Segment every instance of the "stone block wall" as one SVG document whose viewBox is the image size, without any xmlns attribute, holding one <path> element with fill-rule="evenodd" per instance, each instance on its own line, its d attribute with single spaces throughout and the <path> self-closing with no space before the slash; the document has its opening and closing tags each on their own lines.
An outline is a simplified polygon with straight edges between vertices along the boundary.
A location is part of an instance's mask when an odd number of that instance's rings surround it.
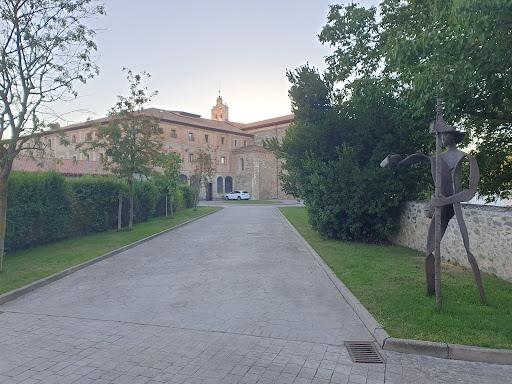
<svg viewBox="0 0 512 384">
<path fill-rule="evenodd" d="M 512 207 L 498 207 L 463 204 L 462 209 L 469 235 L 470 249 L 474 255 L 482 272 L 491 273 L 505 280 L 512 281 Z M 408 202 L 402 214 L 400 222 L 400 229 L 398 233 L 390 237 L 390 242 L 425 252 L 428 229 L 431 221 L 424 214 L 425 202 Z M 445 235 L 441 244 L 441 255 L 443 259 L 460 264 L 466 267 L 470 268 L 455 216 L 450 222 Z"/>
<path fill-rule="evenodd" d="M 248 190 L 253 200 L 280 199 L 292 199 L 293 197 L 287 195 L 282 191 L 278 177 L 280 170 L 280 166 L 274 154 L 262 147 L 253 145 L 241 148 L 237 150 L 233 151 L 234 158 L 234 162 L 237 166 L 235 174 L 235 188 Z M 244 170 L 241 166 L 241 159 L 243 159 L 244 165 Z"/>
</svg>

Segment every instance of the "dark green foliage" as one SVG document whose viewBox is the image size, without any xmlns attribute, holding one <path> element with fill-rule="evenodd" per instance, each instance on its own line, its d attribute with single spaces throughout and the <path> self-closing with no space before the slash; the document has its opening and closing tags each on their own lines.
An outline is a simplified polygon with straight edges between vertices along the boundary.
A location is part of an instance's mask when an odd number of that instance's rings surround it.
<svg viewBox="0 0 512 384">
<path fill-rule="evenodd" d="M 512 59 L 512 2 L 508 0 L 467 0 L 457 1 L 435 0 L 423 1 L 401 0 L 383 0 L 379 6 L 379 17 L 375 7 L 365 9 L 355 4 L 331 6 L 327 22 L 319 36 L 320 41 L 333 47 L 333 54 L 326 58 L 328 79 L 350 85 L 371 76 L 388 85 L 389 92 L 406 99 L 414 114 L 431 118 L 437 98 L 445 100 L 445 119 L 451 124 L 455 124 L 471 135 L 473 140 L 472 152 L 477 158 L 482 176 L 479 185 L 479 192 L 490 200 L 500 197 L 512 196 L 512 73 L 510 64 Z"/>
<path fill-rule="evenodd" d="M 183 200 L 184 200 L 185 208 L 190 208 L 194 207 L 194 201 L 198 193 L 198 189 L 187 185 L 179 185 L 177 190 L 182 192 Z"/>
<path fill-rule="evenodd" d="M 134 223 L 145 222 L 154 216 L 157 202 L 164 194 L 159 188 L 149 181 L 141 181 L 137 180 L 133 182 L 134 198 Z M 123 223 L 128 225 L 129 211 L 129 204 L 123 204 Z M 124 201 L 128 203 L 129 196 L 125 195 Z"/>
<path fill-rule="evenodd" d="M 72 195 L 70 187 L 63 176 L 55 172 L 21 173 L 13 172 L 10 177 L 8 186 L 9 190 L 7 216 L 7 227 L 5 245 L 7 252 L 18 249 L 28 248 L 37 245 L 45 244 L 61 240 L 69 237 L 71 225 Z"/>
<path fill-rule="evenodd" d="M 428 134 L 428 122 L 414 118 L 404 103 L 390 95 L 382 85 L 371 80 L 360 81 L 353 87 L 351 99 L 344 101 L 329 101 L 329 97 L 324 97 L 324 101 L 318 102 L 319 89 L 329 89 L 329 85 L 313 69 L 302 67 L 296 71 L 296 75 L 288 77 L 293 83 L 290 93 L 295 109 L 295 121 L 288 131 L 281 145 L 275 142 L 269 143 L 278 155 L 286 160 L 285 173 L 281 176 L 286 191 L 304 200 L 313 227 L 325 237 L 374 242 L 383 241 L 397 226 L 401 203 L 414 198 L 431 183 L 430 166 L 402 168 L 380 168 L 379 164 L 389 153 L 411 154 L 418 151 L 429 152 L 428 143 L 432 141 Z M 316 96 L 308 99 L 301 96 L 309 91 L 310 86 Z M 308 77 L 307 81 L 297 81 L 302 77 Z"/>
<path fill-rule="evenodd" d="M 73 217 L 73 235 L 77 236 L 110 230 L 117 225 L 119 194 L 120 190 L 127 193 L 127 184 L 116 178 L 97 178 L 88 176 L 67 180 L 74 194 Z"/>
</svg>

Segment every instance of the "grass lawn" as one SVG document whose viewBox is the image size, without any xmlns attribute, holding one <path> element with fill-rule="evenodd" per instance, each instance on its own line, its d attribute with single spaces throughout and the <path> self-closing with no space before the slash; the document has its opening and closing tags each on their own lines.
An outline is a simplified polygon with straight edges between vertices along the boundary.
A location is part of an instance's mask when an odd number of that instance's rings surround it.
<svg viewBox="0 0 512 384">
<path fill-rule="evenodd" d="M 56 243 L 8 254 L 4 257 L 3 270 L 0 274 L 0 294 L 5 293 L 89 260 L 144 238 L 172 227 L 176 226 L 192 219 L 220 209 L 219 207 L 205 207 L 201 206 L 195 211 L 191 209 L 176 212 L 173 219 L 167 218 L 156 218 L 147 222 L 135 224 L 132 231 L 124 230 L 118 231 L 114 230 L 93 235 L 75 238 Z"/>
<path fill-rule="evenodd" d="M 256 200 L 227 200 L 229 201 L 224 201 L 225 203 L 230 204 L 280 204 L 283 202 L 281 201 L 276 201 Z"/>
<path fill-rule="evenodd" d="M 512 284 L 487 274 L 483 274 L 482 278 L 488 301 L 487 306 L 481 303 L 472 270 L 444 262 L 442 269 L 443 310 L 438 313 L 434 297 L 427 297 L 424 270 L 424 254 L 401 246 L 392 246 L 370 245 L 323 239 L 308 225 L 305 207 L 282 207 L 281 211 L 342 281 L 385 329 L 391 337 L 470 345 L 483 347 L 512 349 Z"/>
</svg>

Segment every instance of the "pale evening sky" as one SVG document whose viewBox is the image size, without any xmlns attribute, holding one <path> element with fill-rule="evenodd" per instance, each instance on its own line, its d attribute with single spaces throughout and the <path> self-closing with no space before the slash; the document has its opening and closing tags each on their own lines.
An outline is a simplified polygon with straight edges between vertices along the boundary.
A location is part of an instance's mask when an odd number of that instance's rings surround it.
<svg viewBox="0 0 512 384">
<path fill-rule="evenodd" d="M 324 57 L 331 53 L 331 47 L 320 45 L 317 36 L 326 22 L 329 4 L 338 3 L 331 0 L 270 0 L 248 1 L 244 0 L 192 1 L 162 0 L 105 0 L 107 15 L 96 20 L 95 25 L 103 29 L 97 35 L 100 75 L 83 85 L 77 85 L 78 98 L 69 103 L 59 103 L 55 108 L 60 114 L 79 109 L 86 111 L 65 114 L 66 121 L 62 125 L 85 121 L 88 117 L 95 118 L 103 117 L 115 102 L 117 94 L 127 95 L 129 87 L 121 68 L 127 67 L 136 73 L 145 70 L 153 76 L 145 83 L 151 91 L 156 89 L 159 93 L 150 105 L 162 109 L 192 112 L 209 119 L 220 88 L 223 100 L 229 106 L 230 121 L 247 123 L 290 114 L 291 107 L 287 92 L 290 86 L 286 76 L 286 69 L 292 70 L 308 62 L 318 68 L 324 70 Z M 362 0 L 358 3 L 366 7 L 378 4 L 378 0 Z M 350 0 L 337 2 L 346 5 Z"/>
</svg>

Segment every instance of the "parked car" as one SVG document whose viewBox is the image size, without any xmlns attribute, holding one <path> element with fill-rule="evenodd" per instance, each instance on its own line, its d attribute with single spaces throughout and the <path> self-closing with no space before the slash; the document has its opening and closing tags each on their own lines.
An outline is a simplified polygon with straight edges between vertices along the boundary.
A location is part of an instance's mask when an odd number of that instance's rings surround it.
<svg viewBox="0 0 512 384">
<path fill-rule="evenodd" d="M 235 190 L 235 191 L 229 193 L 225 195 L 225 200 L 249 200 L 250 198 L 250 194 L 246 191 Z"/>
</svg>

